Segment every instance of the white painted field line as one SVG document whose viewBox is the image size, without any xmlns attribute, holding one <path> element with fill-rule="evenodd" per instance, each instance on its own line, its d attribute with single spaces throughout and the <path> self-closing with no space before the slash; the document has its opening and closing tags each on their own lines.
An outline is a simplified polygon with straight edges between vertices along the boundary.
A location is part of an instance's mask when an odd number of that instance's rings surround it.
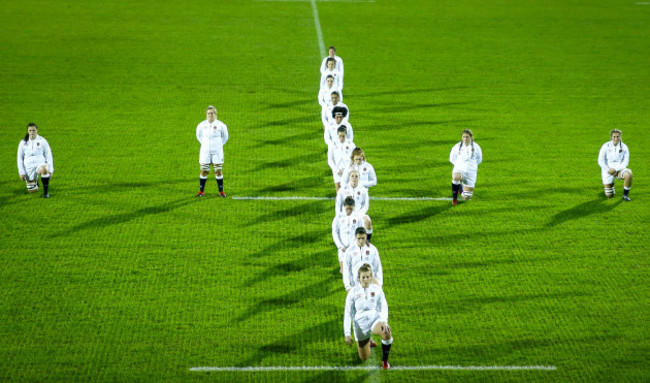
<svg viewBox="0 0 650 383">
<path fill-rule="evenodd" d="M 323 38 L 322 31 L 320 23 L 319 16 L 316 4 L 316 0 L 311 0 L 311 4 L 313 13 L 314 21 L 316 28 L 321 56 L 319 57 L 323 57 L 326 55 L 324 43 Z"/>
<path fill-rule="evenodd" d="M 189 371 L 198 372 L 257 372 L 280 371 L 325 371 L 374 370 L 380 369 L 380 366 L 277 366 L 255 367 L 250 366 L 248 367 L 192 367 Z M 523 370 L 554 371 L 558 369 L 554 366 L 543 366 L 539 365 L 521 366 L 465 366 L 443 365 L 430 365 L 428 366 L 391 366 L 390 370 L 440 370 L 463 371 L 519 371 Z"/>
<path fill-rule="evenodd" d="M 316 0 L 319 2 L 332 2 L 351 3 L 374 3 L 377 1 L 373 0 Z M 314 1 L 312 0 L 255 0 L 253 1 L 264 2 L 305 2 Z"/>
<path fill-rule="evenodd" d="M 262 196 L 258 197 L 252 196 L 233 196 L 232 199 L 237 200 L 334 200 L 334 197 L 306 197 L 296 196 L 278 197 Z M 371 200 L 396 201 L 447 201 L 453 198 L 445 197 L 434 198 L 432 197 L 370 197 Z"/>
</svg>

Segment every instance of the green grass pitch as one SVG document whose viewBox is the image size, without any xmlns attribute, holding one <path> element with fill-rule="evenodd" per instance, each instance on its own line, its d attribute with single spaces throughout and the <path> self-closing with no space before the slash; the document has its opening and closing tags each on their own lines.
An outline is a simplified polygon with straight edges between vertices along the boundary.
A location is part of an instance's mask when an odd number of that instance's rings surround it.
<svg viewBox="0 0 650 383">
<path fill-rule="evenodd" d="M 51 381 L 250 381 L 389 381 L 564 381 L 641 382 L 650 380 L 649 229 L 650 6 L 633 1 L 557 0 L 316 2 L 325 45 L 336 45 L 345 63 L 344 101 L 350 106 L 356 140 L 377 170 L 379 184 L 369 192 L 376 197 L 447 197 L 450 193 L 449 151 L 465 127 L 473 130 L 484 154 L 473 201 L 452 208 L 449 201 L 372 201 L 369 213 L 376 227 L 373 239 L 384 263 L 385 287 L 395 339 L 391 355 L 392 366 L 556 366 L 555 371 L 370 371 L 191 372 L 197 366 L 358 366 L 357 350 L 344 344 L 342 325 L 344 294 L 331 238 L 332 200 L 270 201 L 217 199 L 215 178 L 209 177 L 205 199 L 192 198 L 198 189 L 198 148 L 194 133 L 207 105 L 214 104 L 230 131 L 224 174 L 228 196 L 334 196 L 316 100 L 321 57 L 311 1 L 85 1 L 3 1 L 0 16 L 2 62 L 0 124 L 0 381 L 30 382 Z M 14 165 L 17 145 L 31 120 L 53 147 L 55 166 L 49 201 L 27 194 Z M 611 128 L 620 128 L 630 151 L 635 180 L 630 203 L 621 202 L 622 184 L 615 199 L 604 199 L 596 157 Z M 376 352 L 368 365 L 380 365 Z"/>
</svg>

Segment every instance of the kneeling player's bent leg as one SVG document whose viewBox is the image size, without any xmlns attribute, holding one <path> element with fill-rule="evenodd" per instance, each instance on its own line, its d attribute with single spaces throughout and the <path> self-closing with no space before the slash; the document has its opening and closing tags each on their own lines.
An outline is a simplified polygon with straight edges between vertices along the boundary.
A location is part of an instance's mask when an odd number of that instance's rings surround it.
<svg viewBox="0 0 650 383">
<path fill-rule="evenodd" d="M 47 197 L 49 193 L 49 185 L 50 177 L 49 170 L 47 166 L 48 165 L 43 165 L 39 167 L 38 171 L 41 175 L 41 179 L 43 183 L 43 195 Z"/>
<path fill-rule="evenodd" d="M 464 186 L 463 191 L 461 194 L 461 195 L 464 200 L 468 200 L 472 198 L 474 188 L 472 187 Z"/>
<path fill-rule="evenodd" d="M 377 322 L 373 327 L 373 333 L 381 335 L 382 339 L 382 354 L 383 352 L 382 360 L 387 363 L 390 350 L 393 340 L 392 331 L 390 327 L 387 323 L 383 322 Z"/>
<path fill-rule="evenodd" d="M 610 198 L 614 196 L 615 192 L 614 184 L 604 184 L 604 192 L 606 196 L 606 197 Z"/>
<path fill-rule="evenodd" d="M 367 241 L 370 242 L 372 234 L 373 234 L 373 229 L 372 222 L 369 216 L 368 215 L 364 215 L 363 218 L 363 225 L 366 230 L 367 236 Z"/>
<path fill-rule="evenodd" d="M 361 341 L 357 341 L 358 354 L 361 360 L 365 360 L 369 359 L 371 351 L 370 344 L 370 338 Z"/>
</svg>

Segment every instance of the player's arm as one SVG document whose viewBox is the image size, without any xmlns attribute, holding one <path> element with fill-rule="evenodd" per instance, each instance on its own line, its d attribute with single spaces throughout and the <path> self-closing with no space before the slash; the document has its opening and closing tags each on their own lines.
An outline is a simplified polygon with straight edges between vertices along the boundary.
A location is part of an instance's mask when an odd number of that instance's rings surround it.
<svg viewBox="0 0 650 383">
<path fill-rule="evenodd" d="M 450 153 L 449 161 L 454 165 L 455 165 L 456 159 L 457 161 L 458 153 L 457 144 L 456 146 L 455 144 Z"/>
<path fill-rule="evenodd" d="M 378 300 L 378 305 L 377 310 L 382 321 L 384 322 L 388 322 L 388 307 L 387 303 L 383 289 L 382 289 L 380 293 L 380 296 Z"/>
<path fill-rule="evenodd" d="M 601 147 L 601 148 L 599 152 L 598 159 L 598 164 L 601 168 L 604 171 L 608 171 L 609 169 L 607 162 L 606 154 L 607 152 L 606 148 L 607 144 L 606 144 Z"/>
<path fill-rule="evenodd" d="M 481 164 L 482 160 L 482 150 L 480 146 L 478 145 L 476 145 L 475 153 L 476 157 L 476 161 L 477 165 Z"/>
<path fill-rule="evenodd" d="M 342 269 L 343 269 L 342 277 L 344 286 L 347 292 L 348 291 L 352 288 L 352 287 L 350 279 L 350 266 L 351 258 L 349 254 L 349 251 L 346 251 L 343 261 L 343 265 Z M 347 249 L 350 250 L 350 248 Z"/>
<path fill-rule="evenodd" d="M 355 309 L 353 298 L 353 292 L 348 292 L 346 299 L 344 314 L 344 322 L 343 326 L 344 328 L 344 334 L 346 342 L 350 346 L 352 342 L 351 333 L 352 320 L 356 310 Z"/>
<path fill-rule="evenodd" d="M 229 133 L 226 125 L 224 124 L 222 124 L 222 145 L 225 145 L 229 138 Z"/>
<path fill-rule="evenodd" d="M 617 173 L 618 172 L 624 169 L 628 166 L 629 162 L 629 150 L 626 144 L 625 147 L 623 149 L 623 160 L 620 165 L 616 168 Z"/>
<path fill-rule="evenodd" d="M 17 165 L 19 173 L 21 179 L 25 180 L 26 174 L 26 170 L 24 164 L 24 147 L 23 142 L 22 140 L 18 147 L 17 156 Z"/>
<path fill-rule="evenodd" d="M 44 153 L 46 161 L 45 161 L 48 166 L 48 170 L 50 175 L 53 174 L 54 170 L 53 161 L 53 156 L 51 148 L 48 141 L 44 139 L 43 138 Z"/>
<path fill-rule="evenodd" d="M 337 248 L 340 249 L 344 246 L 340 238 L 339 223 L 338 216 L 334 216 L 336 217 L 333 219 L 331 227 L 332 227 L 332 234 L 333 240 Z"/>
<path fill-rule="evenodd" d="M 368 165 L 369 168 L 368 173 L 368 181 L 367 181 L 362 185 L 368 188 L 377 185 L 377 178 L 375 170 L 373 166 L 369 164 Z"/>
<path fill-rule="evenodd" d="M 376 278 L 380 285 L 381 286 L 383 286 L 383 273 L 382 264 L 377 250 L 375 248 L 375 256 L 376 262 L 373 268 L 375 276 L 375 280 Z"/>
<path fill-rule="evenodd" d="M 202 144 L 202 133 L 201 124 L 198 124 L 196 130 L 196 137 L 198 141 Z"/>
</svg>

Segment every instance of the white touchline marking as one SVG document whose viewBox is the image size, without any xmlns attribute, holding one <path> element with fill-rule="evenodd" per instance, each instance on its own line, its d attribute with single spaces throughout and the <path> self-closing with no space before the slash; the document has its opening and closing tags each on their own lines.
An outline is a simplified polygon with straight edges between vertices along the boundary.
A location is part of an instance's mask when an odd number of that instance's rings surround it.
<svg viewBox="0 0 650 383">
<path fill-rule="evenodd" d="M 334 2 L 353 3 L 374 3 L 377 1 L 373 0 L 316 0 L 319 2 Z M 304 2 L 313 1 L 311 0 L 255 0 L 253 1 L 264 2 Z"/>
<path fill-rule="evenodd" d="M 250 196 L 233 196 L 232 199 L 237 200 L 334 200 L 336 197 L 302 197 L 298 196 L 278 197 L 270 197 L 262 196 L 258 197 Z M 370 197 L 371 200 L 396 201 L 445 201 L 452 200 L 452 198 L 446 197 L 433 198 L 431 197 Z"/>
<path fill-rule="evenodd" d="M 337 371 L 360 370 L 369 370 L 369 371 L 381 369 L 381 366 L 276 366 L 254 367 L 251 366 L 247 367 L 193 367 L 188 370 L 198 372 L 207 372 L 212 371 L 217 372 L 221 371 L 226 372 L 255 372 L 278 371 Z M 390 370 L 441 370 L 464 371 L 515 371 L 526 370 L 553 371 L 557 370 L 556 366 L 537 366 L 533 365 L 529 366 L 465 366 L 443 365 L 430 365 L 428 366 L 391 366 Z"/>
<path fill-rule="evenodd" d="M 325 50 L 325 49 L 321 27 L 319 19 L 319 16 L 316 4 L 316 0 L 311 0 L 311 4 L 316 28 L 321 56 L 319 57 L 323 57 L 326 55 Z"/>
</svg>

